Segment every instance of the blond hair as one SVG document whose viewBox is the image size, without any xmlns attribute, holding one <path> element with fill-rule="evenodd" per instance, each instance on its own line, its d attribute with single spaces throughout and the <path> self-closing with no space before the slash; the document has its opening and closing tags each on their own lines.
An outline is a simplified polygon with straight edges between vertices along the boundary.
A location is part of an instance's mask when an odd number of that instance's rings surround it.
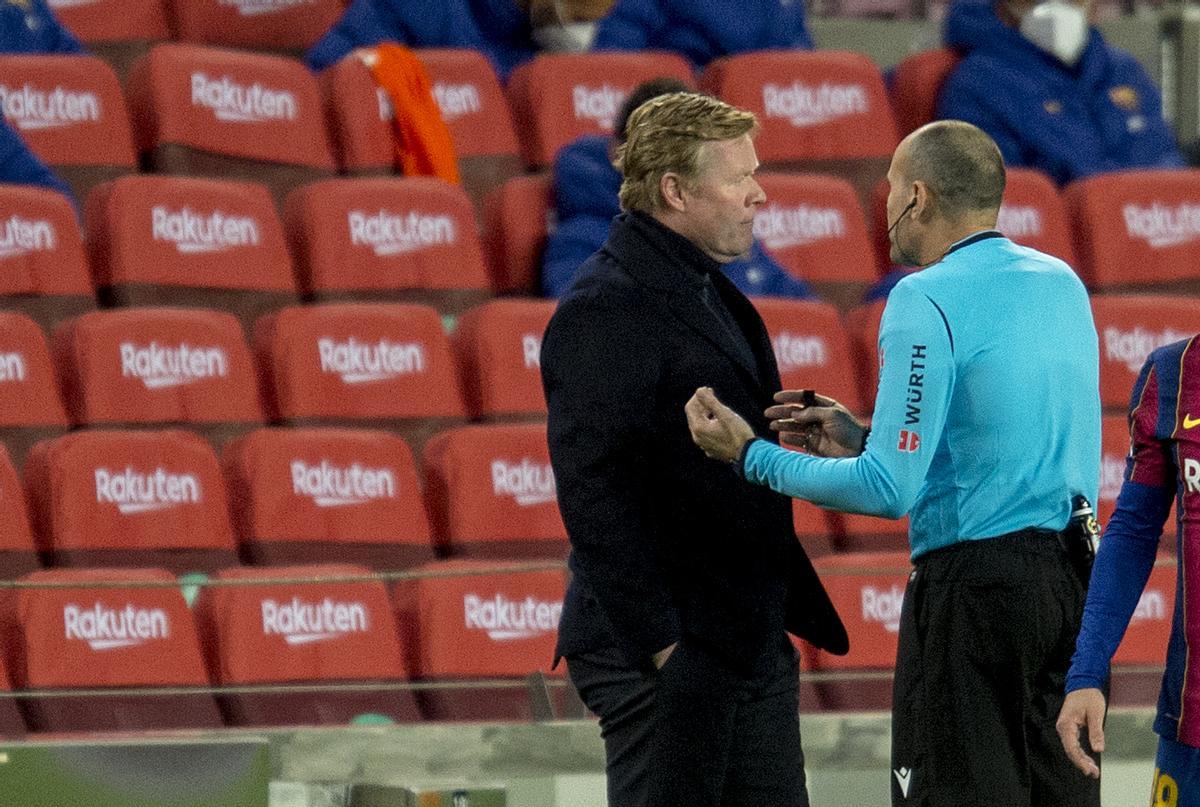
<svg viewBox="0 0 1200 807">
<path fill-rule="evenodd" d="M 652 98 L 641 105 L 630 115 L 626 128 L 626 141 L 617 148 L 614 165 L 624 176 L 619 195 L 622 210 L 652 213 L 664 206 L 659 186 L 662 176 L 668 173 L 678 173 L 685 183 L 696 178 L 700 170 L 701 147 L 707 142 L 731 140 L 757 131 L 757 120 L 753 113 L 739 109 L 710 96 L 689 92 L 676 92 Z"/>
</svg>

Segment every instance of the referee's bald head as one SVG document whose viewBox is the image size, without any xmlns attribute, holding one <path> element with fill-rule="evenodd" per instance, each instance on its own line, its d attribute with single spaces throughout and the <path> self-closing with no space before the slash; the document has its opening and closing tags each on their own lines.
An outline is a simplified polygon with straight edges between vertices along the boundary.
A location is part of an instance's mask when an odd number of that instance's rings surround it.
<svg viewBox="0 0 1200 807">
<path fill-rule="evenodd" d="M 903 163 L 900 167 L 908 184 L 922 180 L 928 188 L 937 214 L 946 219 L 954 220 L 997 212 L 1000 207 L 1006 180 L 1004 162 L 998 147 L 989 135 L 972 124 L 956 120 L 942 120 L 925 125 L 906 137 L 897 151 Z"/>
</svg>

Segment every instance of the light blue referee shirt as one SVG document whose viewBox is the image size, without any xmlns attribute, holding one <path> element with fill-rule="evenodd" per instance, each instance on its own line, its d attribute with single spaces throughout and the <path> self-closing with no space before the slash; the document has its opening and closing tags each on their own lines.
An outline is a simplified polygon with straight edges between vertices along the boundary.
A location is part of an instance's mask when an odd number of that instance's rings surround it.
<svg viewBox="0 0 1200 807">
<path fill-rule="evenodd" d="M 814 458 L 757 439 L 746 452 L 744 471 L 748 480 L 831 509 L 894 518 L 909 514 L 912 558 L 959 541 L 989 538 L 1026 528 L 1062 529 L 1068 521 L 1072 493 L 1082 493 L 1095 503 L 1098 489 L 1101 438 L 1098 384 L 1098 341 L 1085 288 L 1066 263 L 987 231 L 955 243 L 941 261 L 901 280 L 890 294 L 882 319 L 879 339 L 880 377 L 870 437 L 862 456 L 846 459 Z"/>
</svg>

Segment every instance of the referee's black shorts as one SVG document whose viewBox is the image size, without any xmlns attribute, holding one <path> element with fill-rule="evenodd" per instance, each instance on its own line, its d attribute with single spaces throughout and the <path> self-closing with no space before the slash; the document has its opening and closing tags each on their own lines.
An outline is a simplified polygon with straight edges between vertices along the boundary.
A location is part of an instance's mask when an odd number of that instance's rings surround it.
<svg viewBox="0 0 1200 807">
<path fill-rule="evenodd" d="M 1082 614 L 1085 590 L 1053 531 L 1029 530 L 1000 537 L 955 544 L 919 557 L 907 587 L 902 611 L 893 699 L 892 802 L 895 807 L 1099 807 L 1099 781 L 1085 777 L 1067 759 L 1054 728 Z"/>
</svg>

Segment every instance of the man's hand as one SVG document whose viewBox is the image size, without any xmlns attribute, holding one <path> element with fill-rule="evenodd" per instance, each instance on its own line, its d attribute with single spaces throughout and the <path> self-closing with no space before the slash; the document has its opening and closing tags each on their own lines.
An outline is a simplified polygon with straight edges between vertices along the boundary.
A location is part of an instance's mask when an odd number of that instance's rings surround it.
<svg viewBox="0 0 1200 807">
<path fill-rule="evenodd" d="M 660 669 L 664 666 L 671 655 L 677 647 L 678 642 L 675 642 L 652 655 L 651 660 L 656 670 Z"/>
<path fill-rule="evenodd" d="M 1085 688 L 1068 693 L 1061 708 L 1056 727 L 1067 756 L 1076 767 L 1088 777 L 1099 778 L 1100 772 L 1096 762 L 1085 752 L 1080 742 L 1081 729 L 1086 728 L 1090 746 L 1097 754 L 1104 750 L 1103 724 L 1105 711 L 1105 699 L 1101 690 L 1094 688 Z"/>
<path fill-rule="evenodd" d="M 804 390 L 784 390 L 776 393 L 774 397 L 778 404 L 767 409 L 765 414 L 771 421 L 770 427 L 780 433 L 780 442 L 801 448 L 811 455 L 822 457 L 854 457 L 860 454 L 867 427 L 856 420 L 847 408 L 834 399 Z"/>
<path fill-rule="evenodd" d="M 711 388 L 703 387 L 698 389 L 685 406 L 688 425 L 695 443 L 711 458 L 731 462 L 739 458 L 746 443 L 755 438 L 754 432 L 744 419 L 717 399 Z"/>
</svg>

